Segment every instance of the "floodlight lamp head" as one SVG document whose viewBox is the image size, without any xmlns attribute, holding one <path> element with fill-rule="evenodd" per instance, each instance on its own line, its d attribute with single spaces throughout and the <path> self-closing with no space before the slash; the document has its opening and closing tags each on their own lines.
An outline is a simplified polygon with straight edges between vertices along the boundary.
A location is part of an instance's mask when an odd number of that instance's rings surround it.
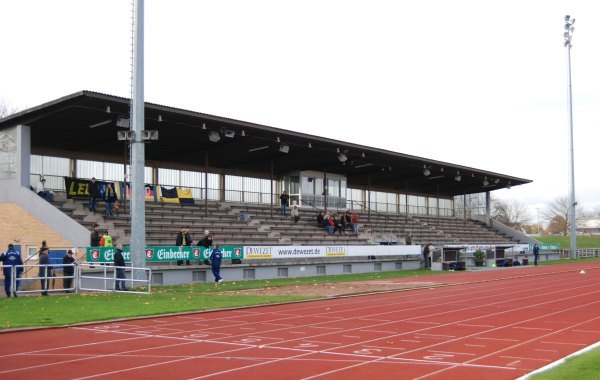
<svg viewBox="0 0 600 380">
<path fill-rule="evenodd" d="M 461 176 L 459 171 L 457 171 L 457 173 L 454 179 L 456 180 L 454 181 L 460 182 L 462 177 Z"/>
<path fill-rule="evenodd" d="M 213 142 L 217 143 L 216 142 L 220 141 L 220 136 L 218 132 L 214 131 L 210 131 L 208 136 L 209 140 L 209 141 Z"/>
<path fill-rule="evenodd" d="M 423 175 L 425 176 L 429 176 L 431 173 L 428 167 L 424 164 L 423 171 Z"/>
<path fill-rule="evenodd" d="M 509 180 L 506 187 L 507 189 L 511 189 L 511 181 Z"/>
<path fill-rule="evenodd" d="M 289 151 L 289 145 L 285 144 L 281 144 L 279 148 L 279 151 L 283 153 L 288 153 Z"/>
<path fill-rule="evenodd" d="M 483 181 L 482 182 L 483 186 L 488 186 L 489 182 L 488 181 L 487 176 L 485 176 Z"/>
<path fill-rule="evenodd" d="M 340 152 L 339 154 L 338 152 L 338 158 L 340 162 L 345 163 L 346 160 L 347 162 L 347 157 L 344 153 Z"/>
<path fill-rule="evenodd" d="M 225 129 L 223 133 L 224 136 L 228 138 L 234 138 L 235 134 L 235 131 L 231 130 L 229 130 Z"/>
</svg>

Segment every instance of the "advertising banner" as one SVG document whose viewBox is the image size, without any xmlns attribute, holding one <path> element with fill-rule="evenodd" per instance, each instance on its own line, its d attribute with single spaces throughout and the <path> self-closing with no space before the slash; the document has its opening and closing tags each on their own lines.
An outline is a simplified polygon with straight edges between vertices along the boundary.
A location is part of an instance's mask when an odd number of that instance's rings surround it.
<svg viewBox="0 0 600 380">
<path fill-rule="evenodd" d="M 420 255 L 422 249 L 417 245 L 395 245 L 390 246 L 376 245 L 328 245 L 326 246 L 243 246 L 244 250 L 243 254 L 245 259 L 270 259 L 293 258 L 326 257 L 336 257 L 377 256 L 401 256 Z"/>
<path fill-rule="evenodd" d="M 177 246 L 148 246 L 145 251 L 145 262 L 168 262 L 182 260 L 203 260 L 208 259 L 213 249 L 196 246 L 189 247 L 185 246 L 181 247 Z M 113 262 L 116 247 L 87 247 L 87 262 L 109 263 Z M 221 246 L 219 248 L 223 255 L 223 259 L 243 259 L 243 247 L 239 246 Z M 131 262 L 130 246 L 124 246 L 122 253 L 126 262 Z"/>
</svg>

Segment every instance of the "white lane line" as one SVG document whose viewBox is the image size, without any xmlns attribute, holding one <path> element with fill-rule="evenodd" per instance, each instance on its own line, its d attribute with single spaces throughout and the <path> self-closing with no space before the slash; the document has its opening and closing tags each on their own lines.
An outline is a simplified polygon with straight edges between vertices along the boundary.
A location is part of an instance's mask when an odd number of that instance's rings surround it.
<svg viewBox="0 0 600 380">
<path fill-rule="evenodd" d="M 430 350 L 428 350 L 426 351 L 434 353 L 440 353 L 456 355 L 461 355 L 474 356 L 477 354 L 471 353 L 467 353 L 451 351 Z"/>
<path fill-rule="evenodd" d="M 496 338 L 480 337 L 479 337 L 475 337 L 475 339 L 486 340 L 504 341 L 516 342 L 520 341 L 516 339 L 500 338 Z"/>
<path fill-rule="evenodd" d="M 542 341 L 539 343 L 547 344 L 566 345 L 580 346 L 584 347 L 588 345 L 586 344 L 581 343 L 565 342 L 558 342 L 546 341 Z"/>
<path fill-rule="evenodd" d="M 485 345 L 469 344 L 465 344 L 465 346 L 472 347 L 476 347 L 481 348 L 488 347 Z"/>
<path fill-rule="evenodd" d="M 515 360 L 515 361 L 508 363 L 507 366 L 512 367 L 514 367 L 522 361 L 520 360 Z"/>
<path fill-rule="evenodd" d="M 536 361 L 549 362 L 552 361 L 548 359 L 536 358 L 526 357 L 528 358 L 523 357 L 519 357 L 503 355 L 498 356 L 501 358 L 512 359 L 525 360 Z"/>
<path fill-rule="evenodd" d="M 600 334 L 600 331 L 590 330 L 573 330 L 573 332 L 583 333 L 587 334 L 589 333 L 593 333 Z"/>
<path fill-rule="evenodd" d="M 540 349 L 534 349 L 534 351 L 547 352 L 558 352 L 558 350 L 554 350 Z"/>
<path fill-rule="evenodd" d="M 491 325 L 473 324 L 468 324 L 460 323 L 456 325 L 458 326 L 471 327 L 472 327 L 493 328 L 497 326 Z"/>
<path fill-rule="evenodd" d="M 547 331 L 554 331 L 554 329 L 548 328 L 531 327 L 517 326 L 512 326 L 513 329 L 519 329 L 530 330 Z"/>
</svg>

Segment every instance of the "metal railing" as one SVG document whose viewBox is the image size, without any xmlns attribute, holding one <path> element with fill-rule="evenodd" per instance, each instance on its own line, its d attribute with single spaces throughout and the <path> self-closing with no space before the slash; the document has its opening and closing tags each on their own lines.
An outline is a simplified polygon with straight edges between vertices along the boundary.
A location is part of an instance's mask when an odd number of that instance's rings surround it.
<svg viewBox="0 0 600 380">
<path fill-rule="evenodd" d="M 13 265 L 10 282 L 12 291 L 17 294 L 43 293 L 58 292 L 77 292 L 76 274 L 65 276 L 63 272 L 57 275 L 57 270 L 66 267 L 73 267 L 75 270 L 75 264 L 48 264 L 44 265 L 36 264 Z M 40 284 L 40 288 L 19 289 L 24 282 L 35 284 L 38 280 Z M 22 275 L 36 268 L 38 269 L 38 274 L 25 277 Z M 64 287 L 65 279 L 72 279 L 70 287 Z M 23 274 L 19 275 L 18 274 L 20 268 Z M 57 288 L 57 280 L 60 280 Z"/>
<path fill-rule="evenodd" d="M 86 263 L 81 263 L 78 267 L 77 275 L 79 282 L 79 289 L 83 291 L 108 292 L 143 294 L 149 294 L 151 291 L 151 268 L 139 268 L 130 266 L 122 267 L 116 267 L 111 264 L 102 265 Z M 144 271 L 146 274 L 143 279 L 136 279 L 131 275 L 132 271 Z M 127 290 L 119 290 L 116 285 L 118 281 L 123 281 Z M 125 273 L 125 278 L 117 278 L 117 269 L 123 269 Z"/>
</svg>

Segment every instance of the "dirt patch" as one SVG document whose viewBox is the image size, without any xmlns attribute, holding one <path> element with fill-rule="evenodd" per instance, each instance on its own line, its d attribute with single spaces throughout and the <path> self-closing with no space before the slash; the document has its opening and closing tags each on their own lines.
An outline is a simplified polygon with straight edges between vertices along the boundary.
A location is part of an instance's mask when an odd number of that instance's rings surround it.
<svg viewBox="0 0 600 380">
<path fill-rule="evenodd" d="M 330 283 L 324 283 L 308 285 L 300 285 L 276 287 L 266 287 L 262 288 L 227 292 L 223 293 L 247 294 L 252 295 L 279 295 L 302 296 L 332 297 L 345 295 L 409 289 L 433 287 L 442 285 L 441 283 L 421 281 L 393 282 L 376 281 L 369 282 L 352 282 Z"/>
</svg>

